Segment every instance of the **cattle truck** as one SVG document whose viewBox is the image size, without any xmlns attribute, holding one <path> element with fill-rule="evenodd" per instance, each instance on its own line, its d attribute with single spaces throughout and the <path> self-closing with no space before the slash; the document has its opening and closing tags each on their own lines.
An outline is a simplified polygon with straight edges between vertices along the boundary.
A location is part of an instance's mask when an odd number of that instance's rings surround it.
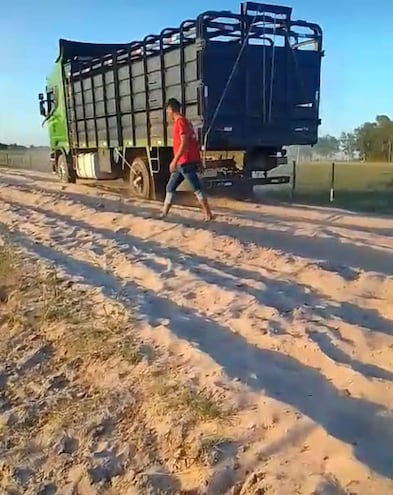
<svg viewBox="0 0 393 495">
<path fill-rule="evenodd" d="M 291 145 L 314 145 L 318 139 L 321 60 L 323 56 L 321 27 L 314 23 L 292 19 L 292 8 L 252 2 L 241 3 L 240 12 L 206 11 L 195 19 L 185 20 L 178 28 L 164 28 L 160 34 L 146 36 L 143 40 L 122 44 L 106 44 L 84 43 L 61 39 L 59 43 L 59 53 L 53 72 L 47 79 L 46 94 L 39 94 L 40 111 L 49 129 L 52 167 L 62 182 L 74 182 L 78 179 L 111 180 L 125 180 L 132 195 L 154 199 L 163 194 L 169 175 L 169 164 L 172 158 L 172 123 L 167 121 L 166 102 L 173 97 L 180 101 L 185 115 L 193 125 L 201 146 L 203 161 L 200 173 L 205 189 L 232 188 L 248 196 L 255 185 L 289 183 L 289 175 L 270 174 L 274 168 L 287 163 L 286 146 Z"/>
</svg>

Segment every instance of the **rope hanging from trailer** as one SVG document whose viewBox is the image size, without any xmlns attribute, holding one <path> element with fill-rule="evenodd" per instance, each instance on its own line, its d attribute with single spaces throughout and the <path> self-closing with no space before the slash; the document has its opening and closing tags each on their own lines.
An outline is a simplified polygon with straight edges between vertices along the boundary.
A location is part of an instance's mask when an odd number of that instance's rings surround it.
<svg viewBox="0 0 393 495">
<path fill-rule="evenodd" d="M 262 88 L 262 92 L 263 114 L 263 122 L 266 123 L 266 28 L 265 15 L 263 12 L 263 18 L 262 16 L 263 22 L 263 44 L 262 65 L 262 77 L 263 83 Z"/>
<path fill-rule="evenodd" d="M 206 163 L 207 145 L 209 135 L 213 128 L 213 126 L 220 110 L 235 74 L 239 64 L 244 51 L 248 43 L 251 32 L 257 17 L 259 13 L 259 10 L 257 10 L 253 19 L 249 26 L 248 30 L 241 47 L 237 58 L 234 64 L 231 72 L 222 94 L 216 108 L 212 118 L 209 126 L 206 132 L 204 137 L 203 148 L 203 166 L 206 167 Z"/>
<path fill-rule="evenodd" d="M 122 160 L 123 162 L 123 166 L 124 164 L 128 166 L 131 171 L 132 166 L 126 159 L 124 155 L 117 149 L 119 148 L 115 148 L 116 150 L 116 152 Z"/>
<path fill-rule="evenodd" d="M 269 124 L 271 124 L 272 118 L 273 93 L 274 86 L 275 64 L 275 57 L 276 51 L 275 47 L 276 39 L 276 16 L 274 16 L 273 34 L 273 38 L 271 66 L 270 90 L 269 103 Z"/>
<path fill-rule="evenodd" d="M 276 52 L 275 48 L 276 36 L 276 17 L 274 14 L 273 33 L 272 54 L 270 62 L 270 70 L 269 93 L 268 108 L 267 110 L 266 100 L 267 96 L 266 87 L 267 72 L 266 71 L 266 40 L 270 38 L 266 38 L 266 22 L 265 15 L 263 15 L 263 50 L 262 71 L 263 111 L 263 122 L 266 123 L 271 124 L 272 118 L 273 92 L 274 87 L 275 61 Z"/>
</svg>

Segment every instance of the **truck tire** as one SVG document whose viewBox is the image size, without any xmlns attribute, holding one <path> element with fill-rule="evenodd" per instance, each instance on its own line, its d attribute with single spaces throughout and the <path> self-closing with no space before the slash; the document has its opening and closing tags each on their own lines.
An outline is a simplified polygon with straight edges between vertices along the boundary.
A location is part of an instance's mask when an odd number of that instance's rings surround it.
<svg viewBox="0 0 393 495">
<path fill-rule="evenodd" d="M 236 190 L 236 199 L 240 201 L 244 201 L 251 200 L 254 198 L 254 189 L 253 184 L 248 182 L 245 182 L 239 186 Z"/>
<path fill-rule="evenodd" d="M 70 162 L 64 153 L 60 153 L 57 159 L 56 169 L 58 177 L 62 183 L 76 183 L 76 172 L 72 168 Z"/>
<path fill-rule="evenodd" d="M 138 157 L 133 160 L 130 167 L 128 170 L 125 180 L 128 182 L 131 195 L 134 196 L 146 199 L 151 199 L 152 188 L 150 172 L 150 168 L 146 158 L 144 157 Z"/>
</svg>

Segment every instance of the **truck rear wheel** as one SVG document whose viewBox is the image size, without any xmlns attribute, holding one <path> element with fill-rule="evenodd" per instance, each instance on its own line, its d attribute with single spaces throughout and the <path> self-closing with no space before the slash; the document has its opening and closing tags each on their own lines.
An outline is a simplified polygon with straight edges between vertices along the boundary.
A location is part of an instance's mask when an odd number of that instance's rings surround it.
<svg viewBox="0 0 393 495">
<path fill-rule="evenodd" d="M 56 168 L 57 174 L 59 178 L 62 183 L 76 183 L 76 174 L 74 170 L 73 170 L 69 161 L 64 153 L 60 153 L 57 159 L 57 164 Z"/>
<path fill-rule="evenodd" d="M 125 179 L 129 185 L 130 193 L 134 196 L 147 199 L 151 198 L 152 189 L 150 171 L 148 163 L 146 157 L 138 157 L 133 160 L 130 168 L 129 168 Z"/>
<path fill-rule="evenodd" d="M 236 189 L 235 195 L 237 200 L 241 201 L 252 200 L 254 196 L 254 187 L 252 183 L 248 182 L 244 182 L 237 188 Z"/>
</svg>

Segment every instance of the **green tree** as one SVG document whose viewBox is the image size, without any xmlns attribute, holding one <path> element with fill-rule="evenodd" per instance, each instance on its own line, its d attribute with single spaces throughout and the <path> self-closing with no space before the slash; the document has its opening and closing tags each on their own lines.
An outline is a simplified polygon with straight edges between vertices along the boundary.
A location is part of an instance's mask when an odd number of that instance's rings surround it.
<svg viewBox="0 0 393 495">
<path fill-rule="evenodd" d="M 314 151 L 315 153 L 324 157 L 329 157 L 340 150 L 340 141 L 335 137 L 330 135 L 326 135 L 320 137 L 317 144 L 314 147 Z"/>
<path fill-rule="evenodd" d="M 380 115 L 376 117 L 375 122 L 367 122 L 355 130 L 355 142 L 356 148 L 360 153 L 363 158 L 367 161 L 384 161 L 393 162 L 393 122 L 387 115 Z"/>
<path fill-rule="evenodd" d="M 392 161 L 393 131 L 393 122 L 388 116 L 384 115 L 380 115 L 376 117 L 377 126 L 379 131 L 379 142 L 384 160 L 390 162 Z"/>
<path fill-rule="evenodd" d="M 352 132 L 343 132 L 340 137 L 339 140 L 340 144 L 340 148 L 349 158 L 353 158 L 354 156 L 355 151 L 357 151 L 356 140 L 356 135 Z"/>
</svg>

